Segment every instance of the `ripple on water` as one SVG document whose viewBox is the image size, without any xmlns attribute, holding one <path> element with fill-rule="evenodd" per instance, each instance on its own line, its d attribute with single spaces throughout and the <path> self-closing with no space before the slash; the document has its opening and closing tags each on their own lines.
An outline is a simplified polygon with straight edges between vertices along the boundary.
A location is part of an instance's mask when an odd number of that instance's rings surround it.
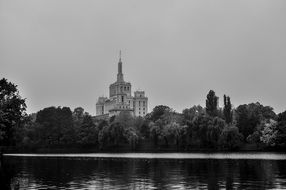
<svg viewBox="0 0 286 190">
<path fill-rule="evenodd" d="M 42 156 L 38 157 L 32 156 L 4 156 L 5 168 L 0 168 L 2 171 L 9 171 L 7 182 L 14 186 L 18 185 L 21 189 L 127 189 L 204 189 L 208 188 L 221 189 L 271 189 L 286 188 L 286 162 L 284 154 L 270 154 L 274 157 L 265 156 L 265 154 L 251 154 L 250 158 L 246 159 L 247 154 L 240 155 L 236 154 L 227 154 L 222 157 L 222 154 L 176 154 L 167 155 L 165 154 L 140 154 L 134 159 L 134 154 L 90 154 L 84 155 L 62 156 Z M 111 160 L 108 156 L 114 156 Z M 173 159 L 178 157 L 181 159 Z M 264 159 L 256 159 L 262 157 Z"/>
</svg>

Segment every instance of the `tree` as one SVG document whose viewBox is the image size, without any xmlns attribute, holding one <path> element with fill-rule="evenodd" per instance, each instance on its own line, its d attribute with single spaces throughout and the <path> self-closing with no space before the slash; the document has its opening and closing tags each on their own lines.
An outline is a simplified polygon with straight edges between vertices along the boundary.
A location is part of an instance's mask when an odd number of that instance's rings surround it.
<svg viewBox="0 0 286 190">
<path fill-rule="evenodd" d="M 196 106 L 194 106 L 188 109 L 184 109 L 182 113 L 183 115 L 183 120 L 185 121 L 182 121 L 186 124 L 189 121 L 191 121 L 197 116 L 203 113 L 204 113 L 204 108 L 203 110 L 202 106 L 198 105 Z"/>
<path fill-rule="evenodd" d="M 127 128 L 129 129 L 125 129 L 124 136 L 124 138 L 126 138 L 132 150 L 134 150 L 139 141 L 139 137 L 134 128 Z"/>
<path fill-rule="evenodd" d="M 160 106 L 156 106 L 147 118 L 149 117 L 150 120 L 154 122 L 161 118 L 166 112 L 170 112 L 173 110 L 170 107 L 162 105 L 158 105 Z"/>
<path fill-rule="evenodd" d="M 134 118 L 129 111 L 121 111 L 119 115 L 115 117 L 114 122 L 120 123 L 120 125 L 126 128 L 133 127 L 134 125 Z"/>
<path fill-rule="evenodd" d="M 84 116 L 84 109 L 82 107 L 78 107 L 74 109 L 73 114 L 73 118 L 76 123 L 78 121 L 81 122 Z"/>
<path fill-rule="evenodd" d="M 15 144 L 14 133 L 17 128 L 21 127 L 21 123 L 23 122 L 23 119 L 26 114 L 25 112 L 26 108 L 25 99 L 22 99 L 17 88 L 17 85 L 7 81 L 8 80 L 4 78 L 0 80 L 0 145 L 11 145 Z"/>
<path fill-rule="evenodd" d="M 212 123 L 212 119 L 211 117 L 207 115 L 201 114 L 194 118 L 193 121 L 188 123 L 187 133 L 188 145 L 192 147 L 200 148 L 204 148 L 208 146 L 209 145 L 208 138 L 208 129 L 209 127 Z"/>
<path fill-rule="evenodd" d="M 259 124 L 263 121 L 273 119 L 275 120 L 276 116 L 276 115 L 272 108 L 268 106 L 264 106 L 257 102 L 257 103 L 246 104 L 238 106 L 235 112 L 236 112 L 236 116 L 237 128 L 238 126 L 240 132 L 244 135 L 244 139 L 246 140 L 249 135 L 253 134 Z"/>
<path fill-rule="evenodd" d="M 226 123 L 228 124 L 232 122 L 232 107 L 231 103 L 230 98 L 229 96 L 224 95 L 224 105 L 223 112 Z"/>
<path fill-rule="evenodd" d="M 256 145 L 258 148 L 261 143 L 261 131 L 259 130 L 257 130 L 255 131 L 250 135 L 248 136 L 246 140 L 248 143 L 252 143 Z"/>
<path fill-rule="evenodd" d="M 286 147 L 286 111 L 283 112 L 279 114 L 278 113 L 278 117 L 277 122 L 278 120 L 277 127 L 278 132 L 277 137 L 276 144 L 281 147 Z"/>
<path fill-rule="evenodd" d="M 77 134 L 78 138 L 78 143 L 82 145 L 97 145 L 98 141 L 98 129 L 96 125 L 94 123 L 91 116 L 86 114 L 83 118 L 83 122 L 81 124 Z"/>
<path fill-rule="evenodd" d="M 186 126 L 179 125 L 179 124 L 175 122 L 171 122 L 173 123 L 168 124 L 162 128 L 160 137 L 161 137 L 167 147 L 170 145 L 175 145 L 177 149 L 178 148 L 185 142 Z"/>
<path fill-rule="evenodd" d="M 75 135 L 73 125 L 73 121 L 71 109 L 67 107 L 60 108 L 62 107 L 54 108 L 56 107 L 49 107 L 42 110 L 40 110 L 37 114 L 36 123 L 40 124 L 41 127 L 38 129 L 41 131 L 41 135 L 46 138 L 42 138 L 42 143 L 45 145 L 56 145 L 69 144 L 75 141 L 75 139 L 74 141 Z"/>
<path fill-rule="evenodd" d="M 218 148 L 219 139 L 222 132 L 226 125 L 225 121 L 222 119 L 218 117 L 214 117 L 216 118 L 212 118 L 212 122 L 209 126 L 208 124 L 207 135 L 207 146 L 210 148 Z"/>
<path fill-rule="evenodd" d="M 150 136 L 153 141 L 153 142 L 155 146 L 155 148 L 158 144 L 159 138 L 161 134 L 161 127 L 158 123 L 150 122 L 149 124 L 150 132 Z"/>
<path fill-rule="evenodd" d="M 276 145 L 278 131 L 277 128 L 277 122 L 273 120 L 270 120 L 270 121 L 264 124 L 264 128 L 261 133 L 262 133 L 260 139 L 266 146 L 272 146 L 272 147 Z"/>
<path fill-rule="evenodd" d="M 111 143 L 110 140 L 111 142 L 110 137 L 111 139 L 109 128 L 111 127 L 108 125 L 104 125 L 99 132 L 98 136 L 98 140 L 100 149 L 104 149 L 106 147 L 110 146 Z"/>
<path fill-rule="evenodd" d="M 148 120 L 147 122 L 144 118 L 140 117 L 136 117 L 134 120 L 134 127 L 139 135 L 141 139 L 149 138 L 150 132 L 149 126 L 148 124 Z"/>
<path fill-rule="evenodd" d="M 207 96 L 206 103 L 206 111 L 208 115 L 213 116 L 217 116 L 218 108 L 218 97 L 216 96 L 214 91 L 212 90 L 210 90 Z"/>
<path fill-rule="evenodd" d="M 228 126 L 224 128 L 220 136 L 219 140 L 219 144 L 222 149 L 230 150 L 234 150 L 239 148 L 241 145 L 243 141 L 243 135 L 240 133 L 239 132 L 238 128 L 234 126 Z"/>
</svg>

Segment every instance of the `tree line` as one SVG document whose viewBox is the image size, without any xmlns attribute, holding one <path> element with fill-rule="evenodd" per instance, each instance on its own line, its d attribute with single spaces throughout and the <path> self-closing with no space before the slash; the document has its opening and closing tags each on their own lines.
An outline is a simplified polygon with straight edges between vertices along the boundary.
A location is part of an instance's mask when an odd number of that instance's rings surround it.
<svg viewBox="0 0 286 190">
<path fill-rule="evenodd" d="M 106 120 L 98 120 L 79 107 L 72 110 L 68 107 L 49 107 L 41 110 L 34 114 L 27 115 L 25 101 L 19 94 L 17 86 L 3 78 L 0 82 L 0 146 L 11 146 L 25 148 L 69 148 L 73 147 L 84 148 L 91 148 L 95 150 L 108 151 L 126 150 L 127 151 L 163 151 L 167 150 L 175 151 L 210 150 L 263 150 L 267 149 L 282 150 L 286 147 L 286 111 L 276 114 L 271 106 L 265 106 L 259 103 L 252 103 L 240 105 L 234 109 L 229 96 L 224 95 L 223 100 L 224 108 L 219 108 L 219 99 L 213 90 L 210 90 L 206 97 L 205 107 L 198 105 L 187 108 L 180 113 L 176 112 L 171 108 L 165 105 L 158 105 L 152 111 L 144 117 L 134 117 L 128 112 L 121 112 L 118 116 L 114 116 Z"/>
</svg>

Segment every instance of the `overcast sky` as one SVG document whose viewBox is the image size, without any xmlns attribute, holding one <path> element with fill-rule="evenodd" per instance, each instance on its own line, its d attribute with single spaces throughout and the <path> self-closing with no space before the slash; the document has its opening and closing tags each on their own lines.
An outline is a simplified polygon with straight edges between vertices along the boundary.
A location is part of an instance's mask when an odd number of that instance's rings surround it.
<svg viewBox="0 0 286 190">
<path fill-rule="evenodd" d="M 98 96 L 108 96 L 109 85 L 116 80 L 118 58 L 120 48 L 122 52 L 123 69 L 125 80 L 131 82 L 133 91 L 139 89 L 144 90 L 149 98 L 149 112 L 155 106 L 161 104 L 167 105 L 178 111 L 199 104 L 205 106 L 205 99 L 209 90 L 213 89 L 220 98 L 221 106 L 223 93 L 229 95 L 235 107 L 241 104 L 260 101 L 263 105 L 271 105 L 277 113 L 286 110 L 286 0 L 267 1 L 263 0 L 219 1 L 184 1 L 152 0 L 148 1 L 120 0 L 108 1 L 80 0 L 0 0 L 0 78 L 4 77 L 18 85 L 22 97 L 26 98 L 28 113 L 35 112 L 49 106 L 68 106 L 72 109 L 81 106 L 91 114 L 95 116 L 95 106 Z"/>
</svg>

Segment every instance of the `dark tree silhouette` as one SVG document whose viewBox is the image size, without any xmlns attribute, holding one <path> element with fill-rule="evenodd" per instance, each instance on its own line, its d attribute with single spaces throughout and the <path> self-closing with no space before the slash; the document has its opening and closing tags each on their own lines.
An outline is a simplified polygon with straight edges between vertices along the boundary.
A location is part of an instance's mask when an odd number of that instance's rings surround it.
<svg viewBox="0 0 286 190">
<path fill-rule="evenodd" d="M 15 143 L 13 138 L 16 128 L 21 126 L 21 122 L 23 122 L 24 117 L 26 114 L 25 112 L 26 108 L 25 99 L 22 99 L 17 89 L 17 85 L 7 81 L 8 80 L 4 78 L 0 80 L 0 146 L 3 145 L 12 145 Z"/>
<path fill-rule="evenodd" d="M 257 103 L 246 104 L 238 106 L 236 110 L 236 115 L 237 127 L 239 128 L 239 132 L 243 134 L 244 136 L 245 141 L 249 135 L 253 134 L 260 123 L 265 120 L 274 119 L 276 118 L 276 115 L 272 108 L 268 106 L 264 106 L 257 102 Z"/>
<path fill-rule="evenodd" d="M 41 132 L 40 132 L 45 138 L 41 139 L 45 145 L 54 145 L 69 144 L 73 141 L 75 133 L 74 134 L 73 122 L 72 113 L 70 109 L 71 108 L 65 107 L 61 108 L 61 107 L 56 108 L 54 107 L 48 107 L 50 108 L 45 108 L 37 113 L 36 123 L 40 124 L 41 128 Z"/>
<path fill-rule="evenodd" d="M 212 90 L 210 90 L 207 96 L 206 103 L 206 111 L 208 115 L 213 116 L 217 116 L 218 110 L 218 97 L 216 96 L 214 91 Z"/>
<path fill-rule="evenodd" d="M 286 147 L 286 111 L 283 112 L 279 114 L 278 115 L 278 129 L 277 144 L 282 147 Z"/>
<path fill-rule="evenodd" d="M 229 96 L 224 95 L 224 105 L 223 112 L 225 119 L 226 123 L 228 124 L 232 122 L 232 107 L 231 103 L 230 98 Z"/>
<path fill-rule="evenodd" d="M 159 106 L 156 106 L 150 114 L 150 115 L 147 116 L 150 117 L 150 120 L 155 122 L 156 121 L 162 117 L 160 116 L 162 116 L 167 112 L 171 112 L 171 108 L 167 106 L 161 105 L 157 105 Z"/>
</svg>

